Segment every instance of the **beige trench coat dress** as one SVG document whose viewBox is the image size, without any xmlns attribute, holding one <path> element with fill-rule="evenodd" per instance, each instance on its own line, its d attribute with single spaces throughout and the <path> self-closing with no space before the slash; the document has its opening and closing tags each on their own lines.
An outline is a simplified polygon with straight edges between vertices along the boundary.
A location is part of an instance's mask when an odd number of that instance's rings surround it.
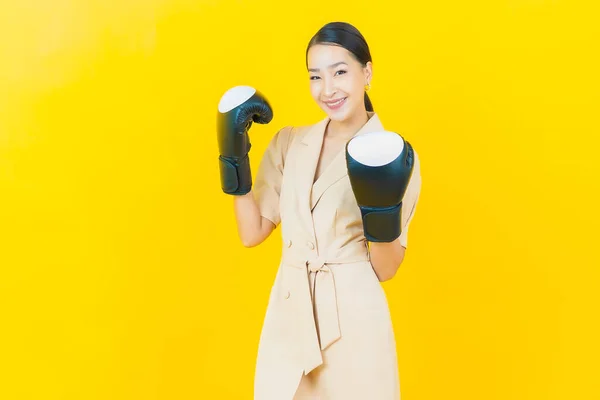
<svg viewBox="0 0 600 400">
<path fill-rule="evenodd" d="M 400 391 L 395 341 L 387 299 L 370 261 L 360 212 L 349 182 L 344 149 L 337 155 L 313 184 L 325 132 L 329 119 L 325 119 L 313 125 L 283 128 L 273 137 L 262 158 L 254 184 L 254 191 L 262 216 L 281 226 L 283 245 L 282 257 L 271 292 L 258 348 L 254 389 L 254 400 L 328 399 L 333 400 L 399 400 Z M 415 151 L 414 171 L 403 201 L 400 242 L 406 247 L 409 223 L 413 217 L 421 186 L 419 158 Z M 355 134 L 384 130 L 377 113 L 369 112 L 369 121 Z"/>
</svg>

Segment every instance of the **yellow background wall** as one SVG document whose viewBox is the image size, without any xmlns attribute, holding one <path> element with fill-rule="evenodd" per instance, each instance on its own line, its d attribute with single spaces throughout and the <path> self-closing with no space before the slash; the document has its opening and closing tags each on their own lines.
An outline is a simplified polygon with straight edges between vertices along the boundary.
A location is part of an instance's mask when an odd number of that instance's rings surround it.
<svg viewBox="0 0 600 400">
<path fill-rule="evenodd" d="M 385 283 L 397 336 L 403 400 L 600 399 L 599 290 L 599 161 L 598 9 L 593 2 L 528 0 L 397 2 L 325 2 L 144 0 L 101 1 L 11 0 L 0 3 L 0 399 L 251 399 L 256 345 L 279 255 L 279 230 L 261 247 L 245 250 L 236 237 L 232 200 L 219 191 L 215 115 L 219 96 L 232 85 L 251 84 L 266 93 L 276 114 L 271 125 L 253 127 L 251 161 L 255 170 L 271 135 L 284 125 L 316 122 L 324 116 L 310 98 L 304 56 L 306 42 L 326 21 L 343 20 L 355 24 L 368 39 L 374 59 L 373 102 L 385 125 L 404 134 L 418 150 L 422 160 L 423 191 L 411 231 L 407 257 L 395 279 Z"/>
</svg>

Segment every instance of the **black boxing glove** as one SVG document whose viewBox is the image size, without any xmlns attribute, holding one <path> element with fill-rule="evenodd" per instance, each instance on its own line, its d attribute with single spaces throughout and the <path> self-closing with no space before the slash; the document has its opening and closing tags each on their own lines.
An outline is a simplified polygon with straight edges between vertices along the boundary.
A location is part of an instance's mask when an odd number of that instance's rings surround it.
<svg viewBox="0 0 600 400">
<path fill-rule="evenodd" d="M 401 235 L 401 219 L 402 201 L 412 175 L 414 164 L 414 153 L 411 145 L 399 135 L 393 132 L 384 131 L 367 133 L 353 137 L 346 145 L 346 159 L 349 178 L 354 194 L 362 214 L 365 237 L 372 242 L 392 242 Z"/>
<path fill-rule="evenodd" d="M 249 86 L 237 86 L 228 90 L 221 98 L 218 106 L 217 125 L 217 135 L 220 154 L 219 158 L 221 186 L 224 193 L 232 195 L 243 195 L 249 193 L 252 187 L 252 177 L 248 154 L 251 147 L 248 132 L 253 123 L 268 124 L 273 119 L 273 112 L 266 98 L 255 89 Z"/>
</svg>

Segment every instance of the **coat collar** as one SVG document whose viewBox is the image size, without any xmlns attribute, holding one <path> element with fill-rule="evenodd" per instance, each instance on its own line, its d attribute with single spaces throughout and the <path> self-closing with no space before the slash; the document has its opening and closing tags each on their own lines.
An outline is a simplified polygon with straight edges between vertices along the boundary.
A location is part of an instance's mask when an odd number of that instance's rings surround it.
<svg viewBox="0 0 600 400">
<path fill-rule="evenodd" d="M 327 117 L 319 122 L 309 127 L 305 133 L 300 139 L 300 144 L 298 152 L 297 164 L 295 169 L 296 181 L 294 185 L 297 191 L 297 195 L 301 205 L 307 207 L 312 211 L 323 194 L 326 190 L 339 180 L 347 176 L 347 167 L 345 153 L 345 148 L 340 151 L 326 168 L 316 182 L 313 182 L 321 151 L 325 131 L 330 119 Z M 375 112 L 367 112 L 369 118 L 367 122 L 357 131 L 353 137 L 366 133 L 385 130 L 378 116 Z"/>
<path fill-rule="evenodd" d="M 331 120 L 328 116 L 317 123 L 309 127 L 307 132 L 302 136 L 300 142 L 305 145 L 310 146 L 316 146 L 321 147 L 323 141 L 325 130 Z M 384 129 L 377 113 L 367 111 L 368 121 L 356 133 L 353 137 L 365 133 L 379 131 Z M 317 156 L 317 162 L 319 157 L 320 153 Z"/>
</svg>

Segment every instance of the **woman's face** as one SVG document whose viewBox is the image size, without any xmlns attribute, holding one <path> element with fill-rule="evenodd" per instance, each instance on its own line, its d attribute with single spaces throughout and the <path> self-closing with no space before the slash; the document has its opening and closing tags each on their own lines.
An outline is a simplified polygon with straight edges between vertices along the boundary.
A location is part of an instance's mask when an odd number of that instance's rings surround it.
<svg viewBox="0 0 600 400">
<path fill-rule="evenodd" d="M 372 66 L 370 61 L 365 68 L 358 62 L 348 50 L 336 45 L 325 45 L 319 44 L 311 47 L 308 52 L 308 66 L 311 94 L 313 98 L 321 108 L 332 120 L 343 121 L 358 112 L 365 110 L 364 99 L 365 85 L 371 82 Z"/>
</svg>

